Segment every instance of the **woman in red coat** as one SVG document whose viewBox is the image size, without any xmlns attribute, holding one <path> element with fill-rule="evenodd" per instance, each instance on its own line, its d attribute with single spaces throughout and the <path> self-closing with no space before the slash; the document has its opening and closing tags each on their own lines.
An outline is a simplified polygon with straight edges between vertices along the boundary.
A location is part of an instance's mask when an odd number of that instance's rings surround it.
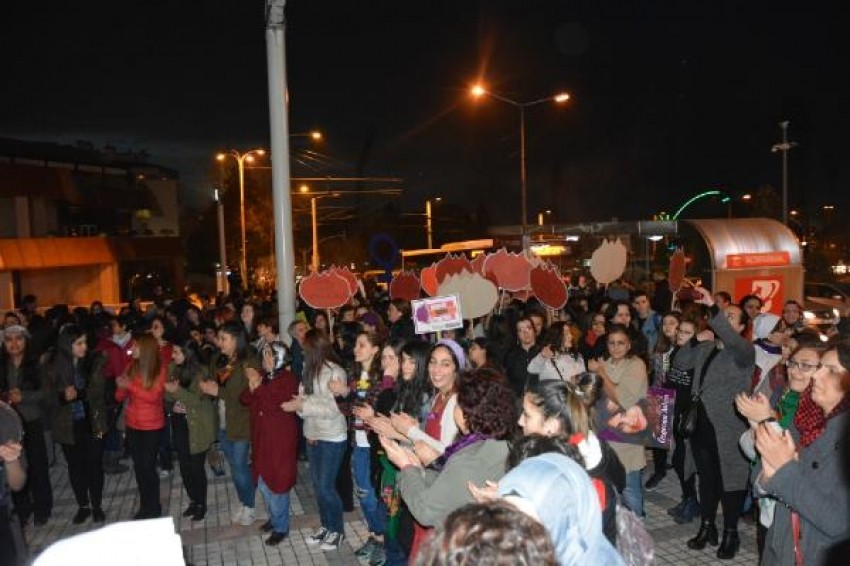
<svg viewBox="0 0 850 566">
<path fill-rule="evenodd" d="M 292 399 L 298 394 L 298 381 L 295 375 L 283 367 L 287 349 L 280 343 L 274 343 L 266 346 L 263 352 L 263 365 L 266 375 L 262 376 L 258 371 L 252 368 L 246 368 L 245 373 L 248 380 L 248 387 L 240 396 L 241 404 L 249 406 L 252 454 L 252 472 L 254 481 L 263 494 L 270 519 L 260 528 L 264 532 L 272 532 L 265 544 L 272 546 L 277 545 L 288 536 L 290 504 L 289 493 L 296 481 L 298 428 L 295 413 L 282 411 L 279 405 Z"/>
<path fill-rule="evenodd" d="M 132 349 L 133 362 L 125 374 L 116 379 L 116 400 L 120 403 L 128 399 L 125 415 L 126 425 L 126 434 L 140 496 L 140 509 L 133 519 L 145 519 L 159 517 L 161 513 L 159 479 L 156 468 L 160 434 L 165 424 L 164 401 L 166 368 L 162 365 L 159 350 L 159 345 L 153 336 L 146 334 L 138 337 Z"/>
</svg>

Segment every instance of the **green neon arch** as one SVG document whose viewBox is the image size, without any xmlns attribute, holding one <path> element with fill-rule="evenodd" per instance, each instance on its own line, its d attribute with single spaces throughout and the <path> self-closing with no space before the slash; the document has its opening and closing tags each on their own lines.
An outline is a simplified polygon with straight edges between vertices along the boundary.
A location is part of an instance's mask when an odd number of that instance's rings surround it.
<svg viewBox="0 0 850 566">
<path fill-rule="evenodd" d="M 686 201 L 676 212 L 671 219 L 676 221 L 680 215 L 684 210 L 695 202 L 710 197 L 715 196 L 720 197 L 720 202 L 725 204 L 732 200 L 730 196 L 718 190 L 710 190 L 698 194 Z"/>
</svg>

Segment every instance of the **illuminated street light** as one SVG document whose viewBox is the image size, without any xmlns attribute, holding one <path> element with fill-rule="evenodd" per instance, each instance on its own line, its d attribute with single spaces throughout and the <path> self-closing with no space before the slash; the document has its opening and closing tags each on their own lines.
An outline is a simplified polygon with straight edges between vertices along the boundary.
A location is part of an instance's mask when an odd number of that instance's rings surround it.
<svg viewBox="0 0 850 566">
<path fill-rule="evenodd" d="M 229 156 L 233 157 L 236 161 L 238 166 L 239 183 L 240 191 L 240 216 L 241 238 L 241 258 L 240 269 L 242 277 L 242 283 L 243 289 L 247 289 L 247 254 L 246 233 L 245 210 L 245 197 L 244 166 L 244 162 L 253 163 L 256 155 L 261 157 L 265 155 L 265 150 L 257 148 L 242 153 L 233 149 L 217 154 L 216 159 L 222 163 Z"/>
<path fill-rule="evenodd" d="M 432 218 L 432 203 L 431 199 L 427 199 L 425 204 L 426 204 L 425 210 L 426 224 L 427 249 L 433 249 L 433 241 Z M 433 200 L 436 202 L 441 202 L 442 198 L 440 197 L 435 197 Z"/>
<path fill-rule="evenodd" d="M 526 108 L 546 102 L 553 102 L 557 104 L 565 103 L 570 99 L 570 95 L 565 92 L 558 93 L 539 99 L 526 102 L 518 102 L 487 90 L 482 84 L 475 84 L 470 89 L 471 96 L 477 99 L 487 96 L 513 106 L 519 110 L 520 124 L 520 170 L 521 192 L 521 226 L 522 246 L 523 250 L 528 249 L 527 226 L 527 185 L 526 162 L 526 137 L 525 114 Z"/>
<path fill-rule="evenodd" d="M 290 138 L 301 137 L 306 137 L 318 142 L 323 140 L 323 135 L 321 131 L 316 130 L 312 130 L 308 132 L 293 133 L 288 135 Z"/>
</svg>

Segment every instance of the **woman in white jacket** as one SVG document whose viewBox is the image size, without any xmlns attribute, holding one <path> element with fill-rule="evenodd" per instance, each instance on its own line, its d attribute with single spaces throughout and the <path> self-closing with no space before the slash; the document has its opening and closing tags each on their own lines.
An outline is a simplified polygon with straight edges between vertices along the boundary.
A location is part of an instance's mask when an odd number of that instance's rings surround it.
<svg viewBox="0 0 850 566">
<path fill-rule="evenodd" d="M 586 371 L 585 362 L 578 350 L 576 337 L 572 334 L 572 326 L 565 322 L 560 321 L 553 324 L 546 332 L 543 348 L 539 354 L 532 359 L 528 366 L 528 373 L 539 375 L 539 381 L 556 380 L 565 381 L 573 384 L 576 376 Z"/>
<path fill-rule="evenodd" d="M 339 361 L 326 334 L 319 330 L 314 329 L 307 332 L 303 341 L 304 359 L 304 373 L 298 396 L 280 406 L 284 411 L 295 412 L 304 420 L 303 429 L 307 444 L 307 452 L 312 483 L 317 497 L 321 526 L 313 535 L 307 538 L 308 545 L 321 545 L 322 550 L 336 550 L 344 539 L 343 508 L 335 483 L 345 453 L 347 438 L 347 423 L 336 402 L 335 396 L 347 396 L 349 392 L 346 374 Z"/>
</svg>

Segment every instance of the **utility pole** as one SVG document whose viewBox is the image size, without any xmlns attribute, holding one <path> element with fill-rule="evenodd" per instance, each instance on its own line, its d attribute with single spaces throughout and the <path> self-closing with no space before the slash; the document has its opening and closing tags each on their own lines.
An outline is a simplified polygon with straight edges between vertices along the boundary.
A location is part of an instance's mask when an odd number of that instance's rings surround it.
<svg viewBox="0 0 850 566">
<path fill-rule="evenodd" d="M 276 286 L 279 324 L 282 330 L 295 319 L 295 305 L 294 238 L 292 221 L 291 180 L 289 149 L 289 128 L 287 95 L 285 33 L 284 0 L 266 0 L 266 28 L 267 66 L 269 94 L 273 202 L 273 211 L 275 235 Z"/>
<path fill-rule="evenodd" d="M 783 222 L 787 227 L 788 221 L 788 153 L 793 147 L 797 145 L 795 142 L 789 142 L 787 130 L 790 122 L 786 120 L 779 123 L 779 126 L 782 131 L 782 142 L 772 146 L 772 153 L 782 152 L 782 218 Z"/>
</svg>

